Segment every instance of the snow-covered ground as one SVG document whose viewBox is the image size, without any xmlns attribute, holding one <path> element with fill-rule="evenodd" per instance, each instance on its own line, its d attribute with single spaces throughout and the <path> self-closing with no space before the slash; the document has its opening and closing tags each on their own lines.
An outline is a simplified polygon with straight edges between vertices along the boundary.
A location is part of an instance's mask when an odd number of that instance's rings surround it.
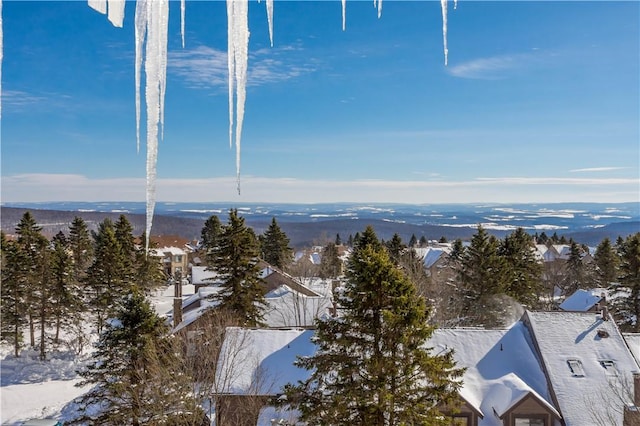
<svg viewBox="0 0 640 426">
<path fill-rule="evenodd" d="M 17 359 L 13 353 L 12 347 L 4 343 L 0 348 L 0 371 L 1 383 L 0 390 L 1 404 L 0 417 L 2 425 L 19 425 L 24 421 L 35 418 L 60 418 L 61 411 L 64 406 L 75 398 L 88 390 L 91 386 L 79 387 L 75 386 L 79 380 L 76 370 L 82 367 L 90 355 L 86 354 L 77 357 L 72 351 L 53 351 L 49 353 L 46 361 L 39 361 L 39 352 L 35 350 L 23 350 Z"/>
<path fill-rule="evenodd" d="M 66 405 L 90 389 L 91 385 L 80 387 L 75 386 L 80 382 L 77 372 L 91 357 L 92 346 L 88 343 L 82 355 L 77 356 L 72 348 L 61 344 L 57 350 L 47 349 L 47 361 L 39 361 L 39 350 L 24 349 L 18 358 L 14 356 L 13 347 L 3 342 L 0 346 L 0 424 L 5 425 L 20 425 L 27 420 L 37 418 L 53 418 L 64 421 L 67 413 L 71 414 L 73 410 L 62 410 Z M 159 315 L 163 316 L 172 308 L 173 290 L 172 286 L 160 290 L 149 299 Z M 192 288 L 184 285 L 183 294 L 188 294 Z"/>
</svg>

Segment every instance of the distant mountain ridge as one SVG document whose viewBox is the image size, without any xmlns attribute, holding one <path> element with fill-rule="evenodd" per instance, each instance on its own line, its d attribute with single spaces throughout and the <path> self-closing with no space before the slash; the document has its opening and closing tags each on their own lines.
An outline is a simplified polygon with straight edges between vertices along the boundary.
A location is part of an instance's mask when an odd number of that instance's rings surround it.
<svg viewBox="0 0 640 426">
<path fill-rule="evenodd" d="M 239 204 L 235 206 L 222 203 L 158 203 L 153 224 L 152 235 L 174 235 L 189 239 L 198 239 L 205 220 L 215 213 L 225 224 L 229 208 L 236 208 L 258 235 L 265 230 L 274 216 L 295 248 L 334 241 L 338 233 L 345 242 L 349 236 L 364 230 L 367 225 L 372 225 L 381 239 L 390 239 L 396 232 L 407 242 L 412 235 L 432 240 L 444 237 L 449 240 L 470 238 L 476 231 L 478 224 L 482 224 L 489 232 L 501 238 L 520 225 L 531 233 L 544 231 L 548 236 L 555 232 L 582 243 L 595 246 L 606 236 L 613 240 L 640 231 L 640 206 L 636 203 L 604 204 L 585 203 L 496 205 L 437 205 L 327 204 L 307 205 L 285 204 Z M 60 231 L 68 232 L 68 226 L 76 215 L 82 217 L 93 230 L 106 216 L 116 221 L 120 214 L 125 214 L 133 225 L 136 236 L 145 230 L 144 203 L 101 202 L 97 203 L 59 203 L 5 204 L 0 207 L 2 231 L 13 235 L 16 225 L 26 210 L 30 210 L 46 235 L 51 236 Z"/>
</svg>

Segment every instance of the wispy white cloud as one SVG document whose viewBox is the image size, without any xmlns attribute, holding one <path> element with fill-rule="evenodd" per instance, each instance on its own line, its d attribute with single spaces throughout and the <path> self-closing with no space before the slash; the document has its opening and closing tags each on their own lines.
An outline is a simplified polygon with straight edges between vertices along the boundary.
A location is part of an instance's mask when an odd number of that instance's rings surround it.
<svg viewBox="0 0 640 426">
<path fill-rule="evenodd" d="M 505 78 L 510 72 L 530 66 L 534 62 L 539 61 L 540 55 L 538 51 L 534 53 L 528 53 L 505 55 L 501 55 L 483 58 L 479 58 L 448 67 L 447 70 L 451 75 L 461 78 L 474 79 L 495 80 Z"/>
<path fill-rule="evenodd" d="M 379 180 L 309 180 L 283 177 L 279 178 L 250 176 L 242 177 L 242 195 L 237 195 L 235 176 L 200 179 L 180 178 L 160 178 L 157 183 L 157 200 L 180 202 L 214 200 L 237 202 L 290 202 L 295 203 L 350 202 L 442 203 L 498 202 L 503 203 L 534 202 L 615 202 L 640 201 L 637 189 L 640 184 L 640 179 L 585 179 L 512 177 L 492 178 L 479 178 L 465 181 L 441 180 L 421 180 L 401 181 Z M 40 202 L 48 201 L 144 201 L 145 178 L 116 178 L 92 179 L 81 175 L 59 174 L 24 174 L 2 177 L 2 201 Z"/>
<path fill-rule="evenodd" d="M 2 103 L 3 107 L 9 107 L 22 108 L 41 103 L 47 100 L 47 97 L 26 92 L 17 90 L 2 90 Z"/>
<path fill-rule="evenodd" d="M 198 89 L 227 87 L 228 77 L 227 52 L 205 46 L 200 46 L 192 49 L 170 52 L 168 66 L 170 71 L 181 77 L 190 87 Z M 250 53 L 247 85 L 252 86 L 257 86 L 285 81 L 315 71 L 315 67 L 312 62 L 298 63 L 289 60 L 285 61 L 278 58 L 284 53 L 299 49 L 295 47 L 289 46 L 281 48 L 261 49 Z"/>
<path fill-rule="evenodd" d="M 568 172 L 574 173 L 579 172 L 603 172 L 621 170 L 626 169 L 626 167 L 593 167 L 591 168 L 587 168 L 573 169 Z"/>
</svg>

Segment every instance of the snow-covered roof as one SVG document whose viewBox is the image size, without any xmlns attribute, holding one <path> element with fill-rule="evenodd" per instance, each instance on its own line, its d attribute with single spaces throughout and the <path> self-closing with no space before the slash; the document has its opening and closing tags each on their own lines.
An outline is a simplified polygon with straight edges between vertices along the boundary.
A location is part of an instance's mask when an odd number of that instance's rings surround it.
<svg viewBox="0 0 640 426">
<path fill-rule="evenodd" d="M 600 302 L 603 296 L 606 297 L 607 289 L 595 289 L 587 290 L 579 289 L 575 292 L 559 305 L 559 308 L 565 311 L 572 311 L 587 312 L 595 305 Z"/>
<path fill-rule="evenodd" d="M 422 255 L 424 268 L 431 268 L 444 254 L 448 254 L 452 251 L 450 248 L 442 247 L 429 247 L 424 250 L 424 254 Z"/>
<path fill-rule="evenodd" d="M 328 315 L 329 310 L 332 306 L 332 299 L 329 297 L 310 297 L 296 291 L 285 285 L 283 285 L 275 289 L 265 295 L 265 299 L 267 303 L 267 308 L 264 317 L 264 322 L 271 327 L 310 327 L 314 325 L 315 319 Z"/>
<path fill-rule="evenodd" d="M 471 406 L 483 416 L 479 423 L 480 426 L 502 426 L 501 417 L 525 397 L 529 394 L 550 411 L 560 417 L 553 404 L 548 389 L 546 378 L 534 351 L 528 331 L 521 322 L 516 322 L 511 328 L 503 330 L 464 329 L 439 329 L 435 331 L 428 345 L 434 348 L 434 353 L 453 349 L 457 366 L 466 368 L 463 378 L 463 385 L 460 394 Z"/>
<path fill-rule="evenodd" d="M 206 266 L 193 266 L 191 269 L 191 280 L 192 284 L 213 284 L 214 280 L 217 275 L 214 271 L 208 270 Z"/>
<path fill-rule="evenodd" d="M 220 393 L 274 395 L 280 393 L 285 384 L 307 379 L 311 373 L 307 370 L 294 366 L 297 356 L 311 356 L 317 348 L 311 341 L 314 332 L 310 330 L 296 329 L 249 329 L 234 327 L 228 327 L 219 360 L 216 379 L 220 387 Z"/>
<path fill-rule="evenodd" d="M 173 256 L 178 255 L 187 255 L 186 251 L 181 248 L 170 246 L 172 247 L 164 247 L 156 249 L 157 252 L 164 253 L 164 254 L 169 253 Z"/>
<path fill-rule="evenodd" d="M 313 326 L 316 318 L 320 318 L 329 314 L 329 310 L 332 306 L 332 297 L 309 297 L 294 290 L 283 284 L 265 295 L 264 322 L 267 327 L 275 328 L 280 327 L 309 327 Z M 199 288 L 196 293 L 183 299 L 182 304 L 183 313 L 182 322 L 173 328 L 173 333 L 179 331 L 199 319 L 207 310 L 216 306 L 218 302 L 211 297 L 218 293 L 223 288 L 218 286 L 205 286 Z M 172 310 L 168 315 L 173 316 Z"/>
<path fill-rule="evenodd" d="M 605 321 L 599 314 L 575 312 L 526 312 L 525 317 L 530 327 L 544 364 L 559 408 L 566 425 L 586 425 L 595 423 L 594 416 L 603 414 L 606 410 L 613 420 L 611 424 L 622 425 L 623 399 L 629 398 L 622 390 L 622 385 L 632 383 L 632 373 L 640 370 L 615 323 L 609 319 Z"/>
<path fill-rule="evenodd" d="M 640 333 L 623 333 L 623 336 L 633 356 L 635 357 L 636 361 L 640 363 Z"/>
</svg>

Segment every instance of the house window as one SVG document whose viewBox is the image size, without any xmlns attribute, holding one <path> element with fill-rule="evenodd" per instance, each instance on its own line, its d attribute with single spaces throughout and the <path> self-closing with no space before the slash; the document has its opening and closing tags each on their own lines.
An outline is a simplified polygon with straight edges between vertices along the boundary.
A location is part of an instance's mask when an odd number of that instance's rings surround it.
<svg viewBox="0 0 640 426">
<path fill-rule="evenodd" d="M 516 417 L 514 425 L 517 426 L 546 426 L 545 423 L 545 419 L 541 418 Z"/>
<path fill-rule="evenodd" d="M 602 360 L 598 363 L 605 369 L 606 373 L 606 375 L 611 376 L 615 376 L 616 378 L 619 374 L 614 361 L 610 360 Z"/>
<path fill-rule="evenodd" d="M 570 359 L 566 361 L 571 372 L 574 377 L 583 377 L 585 376 L 582 364 L 580 360 L 574 359 Z"/>
<path fill-rule="evenodd" d="M 182 255 L 175 255 L 174 258 L 174 263 L 181 263 L 182 261 Z"/>
</svg>

